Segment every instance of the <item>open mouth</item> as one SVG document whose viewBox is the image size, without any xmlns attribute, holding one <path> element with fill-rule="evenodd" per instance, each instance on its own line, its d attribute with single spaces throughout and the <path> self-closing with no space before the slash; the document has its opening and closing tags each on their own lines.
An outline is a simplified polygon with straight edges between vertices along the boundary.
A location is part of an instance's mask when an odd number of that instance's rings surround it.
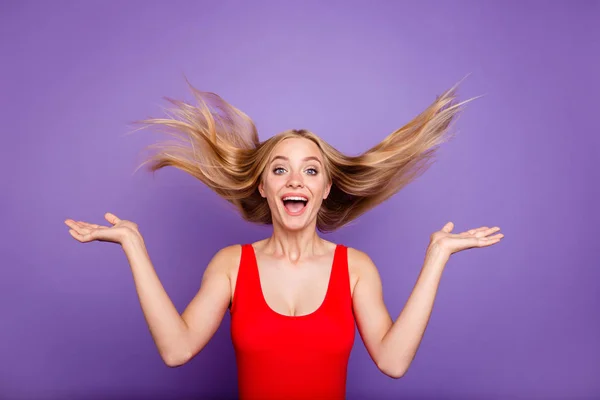
<svg viewBox="0 0 600 400">
<path fill-rule="evenodd" d="M 298 215 L 302 213 L 306 207 L 308 200 L 307 198 L 300 196 L 286 196 L 282 198 L 285 210 L 291 215 Z"/>
</svg>

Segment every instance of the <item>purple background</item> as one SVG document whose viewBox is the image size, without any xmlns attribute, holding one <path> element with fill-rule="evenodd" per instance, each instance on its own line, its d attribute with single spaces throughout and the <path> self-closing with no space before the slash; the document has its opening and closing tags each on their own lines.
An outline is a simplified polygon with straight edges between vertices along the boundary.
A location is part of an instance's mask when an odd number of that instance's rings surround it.
<svg viewBox="0 0 600 400">
<path fill-rule="evenodd" d="M 418 276 L 430 234 L 452 220 L 458 232 L 483 225 L 500 226 L 506 238 L 493 247 L 453 254 L 444 273 L 429 326 L 413 364 L 404 378 L 395 381 L 378 372 L 358 335 L 348 367 L 348 399 L 467 399 L 600 398 L 600 342 L 598 234 L 597 187 L 598 122 L 600 5 L 599 1 L 423 2 L 218 2 L 66 1 L 0 3 L 2 151 L 0 310 L 0 399 L 228 398 L 237 395 L 235 359 L 229 332 L 229 313 L 210 344 L 188 364 L 171 370 L 160 359 L 141 311 L 128 264 L 121 247 L 108 243 L 79 244 L 68 233 L 65 218 L 103 223 L 106 210 L 138 223 L 161 281 L 180 313 L 197 291 L 205 266 L 217 250 L 229 244 L 251 242 L 267 236 L 270 229 L 246 224 L 227 204 L 189 175 L 174 169 L 161 170 L 154 176 L 134 169 L 143 159 L 142 147 L 167 137 L 148 130 L 126 137 L 131 120 L 162 116 L 163 96 L 192 101 L 183 74 L 199 89 L 215 92 L 253 118 L 262 140 L 288 128 L 308 128 L 344 152 L 356 154 L 375 144 L 423 110 L 440 93 L 471 72 L 459 90 L 460 99 L 486 95 L 469 104 L 455 126 L 458 137 L 442 147 L 431 170 L 387 202 L 327 238 L 367 252 L 380 269 L 386 305 L 395 321 Z"/>
</svg>

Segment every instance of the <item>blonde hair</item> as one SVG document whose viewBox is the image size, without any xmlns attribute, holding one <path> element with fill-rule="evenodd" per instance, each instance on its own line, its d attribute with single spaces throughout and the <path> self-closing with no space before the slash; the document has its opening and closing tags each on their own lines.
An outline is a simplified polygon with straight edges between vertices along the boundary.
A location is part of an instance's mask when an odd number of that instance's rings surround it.
<svg viewBox="0 0 600 400">
<path fill-rule="evenodd" d="M 389 198 L 428 169 L 438 146 L 453 137 L 448 128 L 464 103 L 455 102 L 456 85 L 442 94 L 428 107 L 407 124 L 391 133 L 377 145 L 357 156 L 345 155 L 308 130 L 286 130 L 260 143 L 255 125 L 249 117 L 214 93 L 198 91 L 187 81 L 198 104 L 194 106 L 181 101 L 164 98 L 177 107 L 166 111 L 168 118 L 152 118 L 133 122 L 144 127 L 158 125 L 163 132 L 176 137 L 178 141 L 153 144 L 145 148 L 159 150 L 139 166 L 150 163 L 149 170 L 153 173 L 163 167 L 172 166 L 188 173 L 201 181 L 220 196 L 235 206 L 246 221 L 262 224 L 273 224 L 268 202 L 260 194 L 258 188 L 273 149 L 283 140 L 293 137 L 300 137 L 313 141 L 321 150 L 325 163 L 325 171 L 332 185 L 329 195 L 323 202 L 317 217 L 317 229 L 322 232 L 329 232 L 338 229 Z"/>
</svg>

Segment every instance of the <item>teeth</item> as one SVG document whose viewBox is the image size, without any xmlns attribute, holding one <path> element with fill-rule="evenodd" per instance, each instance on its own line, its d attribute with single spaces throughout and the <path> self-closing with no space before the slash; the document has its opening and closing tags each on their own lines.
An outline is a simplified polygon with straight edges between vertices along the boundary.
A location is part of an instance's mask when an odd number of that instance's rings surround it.
<svg viewBox="0 0 600 400">
<path fill-rule="evenodd" d="M 287 196 L 282 199 L 283 201 L 288 200 L 292 200 L 309 201 L 306 198 L 297 196 Z"/>
</svg>

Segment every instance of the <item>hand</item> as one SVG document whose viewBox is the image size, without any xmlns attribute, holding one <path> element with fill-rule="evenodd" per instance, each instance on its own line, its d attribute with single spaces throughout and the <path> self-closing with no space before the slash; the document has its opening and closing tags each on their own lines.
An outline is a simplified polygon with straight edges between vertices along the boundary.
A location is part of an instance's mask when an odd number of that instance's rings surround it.
<svg viewBox="0 0 600 400">
<path fill-rule="evenodd" d="M 109 227 L 80 221 L 76 221 L 69 219 L 65 220 L 65 224 L 70 227 L 69 233 L 77 240 L 84 243 L 96 240 L 122 244 L 127 240 L 133 236 L 141 237 L 136 223 L 129 221 L 120 219 L 111 213 L 107 213 L 103 216 L 112 226 Z"/>
<path fill-rule="evenodd" d="M 456 234 L 450 233 L 454 227 L 453 222 L 448 222 L 441 230 L 433 233 L 430 238 L 430 247 L 438 248 L 449 256 L 454 253 L 467 249 L 477 247 L 486 247 L 497 243 L 504 237 L 503 233 L 492 236 L 488 236 L 499 231 L 499 227 L 488 228 L 487 226 L 469 230 L 461 233 Z"/>
</svg>

